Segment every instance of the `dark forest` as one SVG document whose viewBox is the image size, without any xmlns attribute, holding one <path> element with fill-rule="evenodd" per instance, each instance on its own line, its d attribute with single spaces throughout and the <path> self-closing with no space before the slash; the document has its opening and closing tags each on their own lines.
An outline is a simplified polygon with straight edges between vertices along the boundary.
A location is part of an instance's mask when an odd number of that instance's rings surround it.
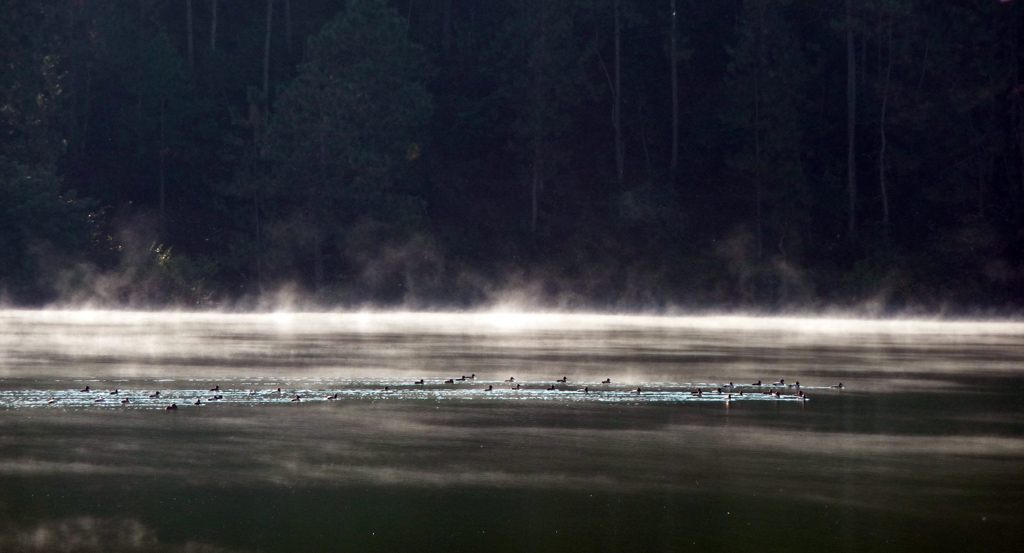
<svg viewBox="0 0 1024 553">
<path fill-rule="evenodd" d="M 849 312 L 867 314 L 1017 314 L 1024 305 L 1024 1 L 828 0 L 138 0 L 1 1 L 0 39 L 0 301 L 9 306 L 76 305 L 154 309 L 380 308 L 463 309 L 506 303 L 546 309 Z"/>
</svg>

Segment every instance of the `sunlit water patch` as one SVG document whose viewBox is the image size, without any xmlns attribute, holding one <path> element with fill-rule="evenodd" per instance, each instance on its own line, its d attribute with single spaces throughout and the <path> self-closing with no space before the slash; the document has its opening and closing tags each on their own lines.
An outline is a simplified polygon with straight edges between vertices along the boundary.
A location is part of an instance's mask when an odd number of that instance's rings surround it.
<svg viewBox="0 0 1024 553">
<path fill-rule="evenodd" d="M 344 380 L 314 379 L 302 382 L 252 379 L 238 383 L 252 387 L 234 388 L 217 384 L 212 388 L 194 387 L 195 381 L 180 382 L 173 379 L 159 379 L 140 389 L 107 385 L 94 380 L 84 389 L 59 389 L 60 382 L 54 382 L 54 389 L 0 389 L 0 408 L 39 408 L 164 409 L 173 404 L 176 408 L 213 406 L 220 404 L 256 405 L 290 403 L 403 400 L 408 401 L 433 401 L 470 400 L 503 402 L 516 401 L 557 401 L 619 403 L 687 403 L 768 401 L 806 403 L 814 392 L 836 393 L 837 387 L 748 385 L 734 385 L 709 382 L 680 384 L 660 382 L 646 382 L 615 386 L 599 382 L 562 383 L 518 382 L 513 386 L 504 381 L 473 380 L 473 384 L 447 384 L 443 381 L 425 381 L 421 384 L 390 380 Z M 0 379 L 0 388 L 8 383 Z"/>
</svg>

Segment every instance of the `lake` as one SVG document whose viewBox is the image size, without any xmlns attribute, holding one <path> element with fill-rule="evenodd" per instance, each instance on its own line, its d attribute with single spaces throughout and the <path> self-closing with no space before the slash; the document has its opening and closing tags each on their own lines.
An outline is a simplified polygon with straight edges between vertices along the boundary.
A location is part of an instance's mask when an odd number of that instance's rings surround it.
<svg viewBox="0 0 1024 553">
<path fill-rule="evenodd" d="M 1024 541 L 1024 324 L 1013 322 L 642 316 L 505 313 L 295 313 L 247 314 L 0 310 L 0 552 L 73 551 L 249 552 L 324 551 L 1022 551 Z"/>
</svg>

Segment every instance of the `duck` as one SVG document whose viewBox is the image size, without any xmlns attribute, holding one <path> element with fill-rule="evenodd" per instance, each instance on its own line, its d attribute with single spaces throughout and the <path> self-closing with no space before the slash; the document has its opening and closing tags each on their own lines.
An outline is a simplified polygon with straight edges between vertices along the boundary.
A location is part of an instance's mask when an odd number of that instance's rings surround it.
<svg viewBox="0 0 1024 553">
<path fill-rule="evenodd" d="M 503 382 L 509 383 L 511 383 L 515 382 L 515 381 L 514 377 L 510 376 L 511 377 Z"/>
<path fill-rule="evenodd" d="M 468 377 L 467 377 L 464 375 L 459 378 L 455 379 L 457 381 L 462 382 L 466 381 Z"/>
<path fill-rule="evenodd" d="M 511 387 L 512 390 L 519 390 L 521 388 L 520 384 L 517 383 L 514 387 Z"/>
<path fill-rule="evenodd" d="M 220 399 L 223 396 L 215 395 L 208 398 L 208 401 L 216 401 Z"/>
<path fill-rule="evenodd" d="M 691 395 L 696 396 L 701 396 L 702 394 L 702 390 L 703 389 L 699 388 L 695 391 L 691 392 Z"/>
<path fill-rule="evenodd" d="M 835 389 L 843 389 L 844 387 L 844 386 L 840 381 L 840 383 L 830 386 L 830 388 Z"/>
<path fill-rule="evenodd" d="M 557 388 L 553 385 L 552 385 L 547 388 L 547 391 L 555 391 L 556 389 Z"/>
<path fill-rule="evenodd" d="M 105 402 L 105 399 L 101 397 L 94 400 L 94 402 L 98 402 L 97 403 L 101 402 Z"/>
<path fill-rule="evenodd" d="M 274 389 L 274 393 L 282 393 L 282 389 L 280 387 L 275 390 Z"/>
<path fill-rule="evenodd" d="M 209 391 L 214 392 L 219 392 L 220 390 L 219 385 L 216 385 L 215 387 L 209 390 Z"/>
<path fill-rule="evenodd" d="M 338 400 L 339 398 L 339 394 L 337 393 L 334 394 L 326 397 L 326 399 L 329 401 Z"/>
<path fill-rule="evenodd" d="M 82 393 L 89 393 L 90 391 L 90 387 L 88 385 L 83 389 L 79 391 Z"/>
<path fill-rule="evenodd" d="M 785 381 L 784 379 L 779 379 L 781 380 L 777 382 L 772 384 L 772 386 L 783 387 L 785 387 L 786 386 Z"/>
<path fill-rule="evenodd" d="M 51 397 L 47 402 L 47 404 L 54 404 L 58 402 L 57 398 L 53 397 Z"/>
<path fill-rule="evenodd" d="M 589 390 L 587 386 L 586 386 L 583 388 L 576 391 L 578 391 L 584 393 L 589 393 Z"/>
<path fill-rule="evenodd" d="M 300 395 L 297 394 L 293 399 L 290 400 L 293 402 L 297 402 L 301 401 L 301 399 Z"/>
<path fill-rule="evenodd" d="M 799 381 L 794 382 L 796 383 L 790 384 L 788 386 L 789 388 L 793 388 L 798 390 L 800 389 L 800 385 Z"/>
<path fill-rule="evenodd" d="M 168 406 L 165 407 L 165 410 L 170 411 L 177 410 L 178 408 L 176 404 L 173 403 Z"/>
<path fill-rule="evenodd" d="M 157 391 L 154 393 L 149 395 L 149 398 L 160 398 L 160 393 L 161 392 Z"/>
<path fill-rule="evenodd" d="M 117 395 L 119 394 L 119 390 L 117 389 L 116 389 L 112 391 L 107 395 Z"/>
<path fill-rule="evenodd" d="M 641 395 L 642 391 L 640 387 L 638 387 L 634 390 L 632 390 L 628 393 L 633 394 Z"/>
<path fill-rule="evenodd" d="M 721 387 L 728 391 L 732 391 L 734 388 L 735 387 L 733 382 L 730 381 L 728 385 Z"/>
<path fill-rule="evenodd" d="M 472 374 L 467 378 L 471 379 L 475 379 L 476 377 L 475 373 Z"/>
<path fill-rule="evenodd" d="M 762 382 L 763 381 L 759 380 L 755 383 L 750 385 L 753 386 L 758 386 L 758 387 L 762 386 Z"/>
<path fill-rule="evenodd" d="M 611 382 L 610 378 L 607 378 L 600 383 L 602 384 L 611 384 Z"/>
<path fill-rule="evenodd" d="M 567 377 L 563 376 L 563 378 L 556 380 L 556 382 L 561 383 L 567 383 Z"/>
<path fill-rule="evenodd" d="M 723 393 L 723 390 L 720 386 L 718 389 L 717 387 L 716 393 L 720 394 Z"/>
<path fill-rule="evenodd" d="M 421 379 L 416 381 L 412 384 L 417 385 L 424 385 L 425 383 L 423 379 Z"/>
<path fill-rule="evenodd" d="M 390 392 L 389 386 L 385 386 L 384 388 L 379 391 L 383 392 Z"/>
<path fill-rule="evenodd" d="M 202 405 L 201 399 L 197 398 L 197 399 L 193 404 L 193 405 L 198 406 Z"/>
<path fill-rule="evenodd" d="M 125 404 L 126 405 L 130 403 L 130 401 L 128 398 L 124 398 L 126 399 L 121 400 L 121 404 Z"/>
<path fill-rule="evenodd" d="M 444 381 L 445 384 L 454 384 L 454 379 L 449 379 Z"/>
<path fill-rule="evenodd" d="M 484 391 L 488 392 L 493 391 L 493 386 L 491 385 L 489 385 L 487 389 Z"/>
</svg>

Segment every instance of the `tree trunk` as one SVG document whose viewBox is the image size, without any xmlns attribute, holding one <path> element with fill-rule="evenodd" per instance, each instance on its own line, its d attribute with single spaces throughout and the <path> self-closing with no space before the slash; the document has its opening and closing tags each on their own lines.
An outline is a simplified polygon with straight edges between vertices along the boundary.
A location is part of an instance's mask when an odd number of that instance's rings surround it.
<svg viewBox="0 0 1024 553">
<path fill-rule="evenodd" d="M 763 168 L 761 140 L 762 89 L 767 63 L 767 56 L 765 11 L 768 7 L 762 2 L 758 7 L 757 47 L 758 55 L 757 69 L 755 73 L 754 90 L 754 127 L 755 149 L 756 235 L 757 259 L 762 259 L 764 250 L 763 195 Z"/>
<path fill-rule="evenodd" d="M 261 232 L 261 227 L 259 209 L 259 190 L 258 185 L 254 185 L 253 192 L 253 199 L 255 235 L 255 255 L 257 279 L 258 291 L 262 294 L 264 289 L 263 282 Z"/>
<path fill-rule="evenodd" d="M 883 208 L 883 226 L 887 236 L 889 232 L 890 220 L 890 209 L 888 192 L 887 188 L 885 159 L 887 143 L 886 130 L 886 118 L 889 88 L 893 61 L 892 46 L 893 22 L 890 17 L 888 29 L 887 43 L 888 57 L 886 71 L 883 83 L 879 125 L 880 142 L 879 159 L 879 178 L 880 190 Z"/>
<path fill-rule="evenodd" d="M 853 34 L 853 11 L 852 0 L 845 0 L 846 14 L 847 78 L 847 107 L 848 115 L 847 122 L 848 126 L 847 131 L 848 146 L 847 153 L 847 182 L 848 210 L 847 231 L 849 240 L 856 240 L 856 203 L 857 197 L 855 128 L 856 124 L 856 73 L 855 50 Z"/>
<path fill-rule="evenodd" d="M 615 145 L 616 175 L 618 186 L 622 187 L 624 183 L 624 149 L 621 126 L 621 40 L 619 0 L 615 0 L 613 5 L 614 11 L 614 71 L 613 126 L 615 134 Z"/>
<path fill-rule="evenodd" d="M 678 91 L 676 41 L 677 31 L 677 23 L 676 0 L 671 0 L 670 57 L 671 97 L 672 109 L 672 138 L 670 172 L 672 183 L 676 180 L 678 169 L 679 127 Z"/>
<path fill-rule="evenodd" d="M 452 43 L 452 0 L 445 0 L 442 8 L 441 33 L 441 45 L 442 53 L 445 59 L 450 59 Z"/>
<path fill-rule="evenodd" d="M 212 0 L 211 15 L 210 40 L 210 50 L 212 54 L 216 49 L 217 25 L 217 0 Z"/>
<path fill-rule="evenodd" d="M 539 15 L 539 35 L 531 54 L 533 66 L 532 115 L 532 131 L 533 137 L 531 177 L 531 234 L 536 234 L 539 207 L 538 202 L 539 193 L 543 185 L 543 141 L 545 102 L 544 89 L 544 82 L 545 78 L 543 70 L 546 53 L 546 14 L 542 5 Z"/>
<path fill-rule="evenodd" d="M 286 51 L 290 60 L 292 51 L 292 28 L 290 4 L 290 0 L 285 0 L 285 23 L 286 45 Z"/>
<path fill-rule="evenodd" d="M 273 0 L 267 0 L 267 9 L 266 26 L 265 43 L 263 65 L 263 93 L 264 113 L 269 113 L 269 74 L 270 54 L 273 7 Z"/>
<path fill-rule="evenodd" d="M 192 0 L 186 0 L 187 35 L 187 40 L 188 66 L 190 75 L 194 73 L 194 55 L 193 32 Z"/>
<path fill-rule="evenodd" d="M 166 103 L 166 99 L 161 99 L 160 106 L 160 130 L 159 153 L 159 222 L 160 232 L 162 236 L 166 236 L 165 184 L 166 182 L 165 176 L 166 154 L 165 137 Z"/>
</svg>

